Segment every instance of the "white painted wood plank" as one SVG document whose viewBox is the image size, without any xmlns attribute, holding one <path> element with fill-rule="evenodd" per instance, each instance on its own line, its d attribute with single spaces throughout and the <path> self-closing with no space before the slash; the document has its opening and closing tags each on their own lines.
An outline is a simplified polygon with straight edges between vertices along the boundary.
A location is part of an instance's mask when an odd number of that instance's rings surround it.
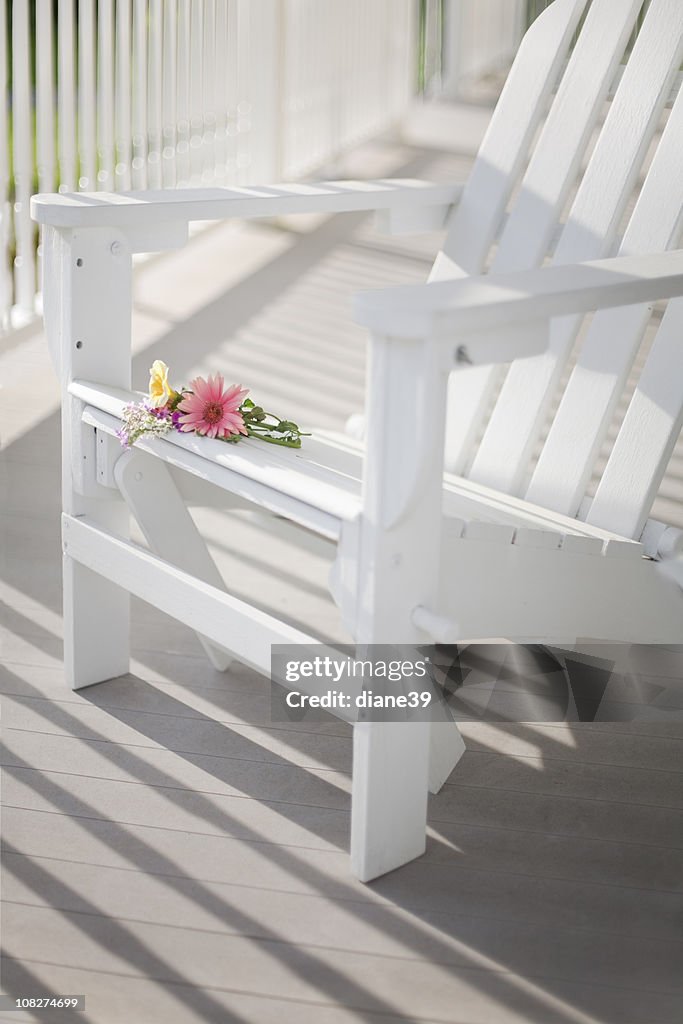
<svg viewBox="0 0 683 1024">
<path fill-rule="evenodd" d="M 535 22 L 524 38 L 493 114 L 464 191 L 460 206 L 453 216 L 443 251 L 448 260 L 437 263 L 430 279 L 440 279 L 441 275 L 451 276 L 447 268 L 451 262 L 468 274 L 481 273 L 490 248 L 495 238 L 512 191 L 521 171 L 533 137 L 545 113 L 550 96 L 560 72 L 580 18 L 586 5 L 586 0 L 555 0 L 551 7 Z"/>
<path fill-rule="evenodd" d="M 438 609 L 457 623 L 462 642 L 501 637 L 521 643 L 574 644 L 581 638 L 620 643 L 681 643 L 683 632 L 683 596 L 677 588 L 660 578 L 657 564 L 642 557 L 640 545 L 616 541 L 610 542 L 603 556 L 592 551 L 486 544 L 462 538 L 451 541 L 442 556 L 442 594 Z"/>
<path fill-rule="evenodd" d="M 374 335 L 368 355 L 368 393 L 374 397 L 369 405 L 367 447 L 363 485 L 363 513 L 360 523 L 356 637 L 361 658 L 364 644 L 389 643 L 423 643 L 425 635 L 412 621 L 414 607 L 436 608 L 439 587 L 442 477 L 446 392 L 446 375 L 433 344 L 414 345 Z M 405 723 L 359 722 L 354 729 L 354 765 L 352 795 L 351 853 L 352 870 L 362 880 L 370 880 L 420 855 L 425 849 L 426 804 L 429 781 L 430 722 L 413 720 Z M 416 409 L 415 426 L 408 434 L 402 428 L 406 408 Z M 421 557 L 407 557 L 418 549 Z"/>
<path fill-rule="evenodd" d="M 222 185 L 226 180 L 227 140 L 228 109 L 226 91 L 228 51 L 228 0 L 218 0 L 216 8 L 215 49 L 215 74 L 214 79 L 216 124 L 215 157 L 214 173 L 216 182 Z"/>
<path fill-rule="evenodd" d="M 611 106 L 554 255 L 554 263 L 572 263 L 598 258 L 611 252 L 621 217 L 635 185 L 642 163 L 660 119 L 673 78 L 683 58 L 683 8 L 677 0 L 654 0 L 629 60 L 619 90 Z M 469 474 L 475 480 L 518 494 L 526 482 L 529 462 L 545 422 L 545 418 L 582 321 L 581 316 L 562 320 L 552 326 L 549 350 L 537 359 L 514 364 L 507 375 Z M 577 456 L 576 437 L 571 427 L 577 418 L 584 423 L 581 387 L 577 386 L 578 398 L 559 413 L 550 436 L 566 438 L 560 446 L 551 441 L 548 462 L 536 470 L 530 499 L 544 505 L 547 499 L 540 496 L 544 474 L 550 477 L 546 490 L 553 488 L 558 466 L 562 466 L 563 486 L 568 486 L 566 460 Z M 659 241 L 653 228 L 648 228 L 649 239 L 639 246 L 631 233 L 630 244 L 622 246 L 622 255 L 658 251 L 671 243 L 665 219 L 654 221 L 663 229 Z M 609 327 L 608 337 L 623 333 L 623 317 Z M 577 510 L 561 503 L 555 506 L 571 514 Z M 638 312 L 630 311 L 626 316 L 639 322 Z M 521 222 L 516 228 L 511 224 L 508 230 L 522 231 Z M 602 352 L 606 350 L 602 336 L 599 343 Z M 526 228 L 534 234 L 532 219 Z M 602 333 L 608 329 L 601 317 Z M 560 149 L 556 158 L 565 159 Z M 615 321 L 621 315 L 609 314 Z M 550 173 L 546 166 L 539 173 Z M 593 409 L 592 400 L 585 401 Z"/>
<path fill-rule="evenodd" d="M 71 560 L 140 598 L 210 639 L 219 646 L 228 645 L 241 660 L 268 675 L 271 668 L 270 644 L 317 644 L 316 638 L 300 631 L 200 580 L 100 527 L 88 516 L 75 517 L 63 515 L 64 549 Z"/>
<path fill-rule="evenodd" d="M 429 772 L 430 722 L 381 723 L 358 722 L 354 727 L 353 782 L 351 819 L 351 871 L 362 881 L 369 881 L 410 861 L 424 853 L 426 846 L 426 822 Z"/>
<path fill-rule="evenodd" d="M 147 188 L 159 190 L 162 186 L 162 74 L 162 11 L 161 0 L 149 0 L 148 27 L 148 45 L 147 58 L 148 64 L 147 125 L 148 150 L 147 155 Z"/>
<path fill-rule="evenodd" d="M 642 0 L 593 0 L 547 119 L 524 176 L 520 194 L 511 212 L 494 261 L 494 268 L 499 271 L 535 266 L 544 258 L 552 234 L 571 186 L 577 175 L 582 157 L 607 95 L 610 83 L 620 62 Z"/>
<path fill-rule="evenodd" d="M 186 188 L 190 181 L 190 108 L 189 87 L 190 65 L 190 0 L 179 0 L 177 29 L 178 35 L 176 88 L 177 92 L 177 185 Z"/>
<path fill-rule="evenodd" d="M 53 191 L 55 187 L 56 158 L 55 149 L 55 129 L 56 105 L 54 75 L 54 24 L 53 13 L 49 6 L 37 3 L 36 8 L 36 150 L 39 191 Z"/>
<path fill-rule="evenodd" d="M 62 500 L 65 513 L 72 515 L 89 514 L 95 522 L 125 537 L 130 519 L 124 502 L 117 493 L 103 488 L 95 498 L 95 451 L 88 448 L 81 419 L 82 403 L 68 392 L 72 376 L 82 371 L 121 387 L 130 387 L 131 273 L 131 260 L 124 238 L 113 229 L 61 234 L 50 228 L 46 240 L 46 280 L 52 284 L 46 307 L 53 340 L 61 347 L 59 375 L 62 387 Z M 114 584 L 94 574 L 65 555 L 64 564 L 64 659 L 66 679 L 75 689 L 127 672 L 129 661 L 129 604 L 127 595 Z"/>
<path fill-rule="evenodd" d="M 577 512 L 591 475 L 594 463 L 622 392 L 651 311 L 648 305 L 599 312 L 593 319 L 551 428 L 528 491 L 530 500 L 556 508 L 571 515 Z M 625 255 L 662 251 L 678 244 L 683 216 L 683 154 L 680 143 L 683 126 L 683 98 L 681 94 L 671 114 L 619 250 Z M 683 54 L 683 8 L 676 4 L 680 47 L 674 68 Z"/>
<path fill-rule="evenodd" d="M 204 134 L 202 92 L 202 81 L 203 4 L 195 2 L 190 5 L 190 60 L 189 83 L 190 115 L 190 182 L 195 185 L 201 185 L 203 166 L 203 138 Z"/>
<path fill-rule="evenodd" d="M 131 0 L 117 0 L 116 9 L 116 31 L 115 130 L 116 141 L 115 188 L 117 192 L 131 189 L 132 142 L 131 113 L 132 73 L 131 54 Z"/>
<path fill-rule="evenodd" d="M 176 134 L 177 117 L 176 108 L 177 62 L 178 43 L 177 34 L 177 7 L 175 3 L 163 5 L 163 48 L 162 71 L 162 182 L 164 187 L 175 187 L 177 181 L 176 162 L 177 155 Z"/>
<path fill-rule="evenodd" d="M 500 362 L 514 355 L 506 346 L 503 328 L 516 324 L 534 322 L 568 314 L 671 298 L 680 294 L 682 285 L 683 249 L 640 256 L 624 256 L 567 266 L 559 265 L 515 273 L 487 275 L 453 281 L 379 289 L 357 295 L 354 309 L 356 321 L 373 329 L 383 328 L 398 338 L 438 337 L 446 352 L 454 352 L 458 335 L 467 339 L 468 349 L 475 350 L 474 331 L 501 327 Z M 463 377 L 472 372 L 464 368 Z"/>
<path fill-rule="evenodd" d="M 436 185 L 417 179 L 381 179 L 373 181 L 337 181 L 316 183 L 280 184 L 259 187 L 192 189 L 165 191 L 148 190 L 118 195 L 112 193 L 34 196 L 32 206 L 33 216 L 39 222 L 65 227 L 90 226 L 133 226 L 141 228 L 167 222 L 258 217 L 274 217 L 298 213 L 331 213 L 396 208 L 413 205 L 434 205 L 446 207 L 458 202 L 462 186 Z"/>
<path fill-rule="evenodd" d="M 95 0 L 78 0 L 78 140 L 80 173 L 78 182 L 79 188 L 88 191 L 97 190 L 96 95 L 95 82 L 95 73 L 97 68 L 95 41 Z"/>
<path fill-rule="evenodd" d="M 621 540 L 615 539 L 607 542 L 604 547 L 603 552 L 606 557 L 611 558 L 622 558 L 633 559 L 634 557 L 641 558 L 643 554 L 643 546 L 638 542 L 630 542 L 627 540 Z"/>
<path fill-rule="evenodd" d="M 661 324 L 594 497 L 587 520 L 591 524 L 606 525 L 627 537 L 640 537 L 683 424 L 683 353 L 681 345 L 683 334 L 683 302 L 677 300 L 670 303 Z"/>
<path fill-rule="evenodd" d="M 216 0 L 204 0 L 203 35 L 201 51 L 202 55 L 202 80 L 203 132 L 204 167 L 203 182 L 210 185 L 215 179 L 215 169 L 216 155 L 215 151 L 216 129 L 216 85 L 215 81 L 216 37 Z M 260 77 L 267 77 L 270 62 L 267 58 L 267 51 L 265 47 L 261 51 L 262 58 L 266 58 L 260 70 Z"/>
<path fill-rule="evenodd" d="M 5 330 L 10 327 L 13 298 L 13 284 L 9 253 L 10 247 L 12 214 L 9 199 L 10 169 L 8 103 L 0 103 L 0 326 Z M 8 26 L 7 0 L 0 2 L 0 89 L 4 95 L 9 91 L 8 56 L 7 36 Z"/>
<path fill-rule="evenodd" d="M 539 264 L 545 255 L 554 229 L 577 173 L 580 161 L 626 43 L 641 0 L 596 0 L 590 7 L 581 33 L 572 53 L 522 181 L 521 190 L 503 230 L 493 264 L 494 271 L 525 269 Z M 469 380 L 452 380 L 449 391 L 449 441 L 446 466 L 453 472 L 463 473 L 473 454 L 473 447 L 503 372 L 501 367 L 475 369 Z M 537 21 L 556 19 L 565 32 L 575 27 L 581 10 L 571 10 L 568 5 L 551 14 L 556 6 L 555 2 Z M 499 177 L 499 157 L 484 165 L 482 172 L 489 181 Z M 518 108 L 506 113 L 513 124 L 525 109 L 526 97 L 521 94 L 516 100 Z M 538 64 L 538 54 L 524 54 L 523 44 L 515 64 L 523 60 L 531 65 Z M 509 191 L 499 196 L 498 218 L 502 215 Z M 551 47 L 549 53 L 562 59 L 567 49 Z M 514 156 L 503 159 L 519 161 L 523 155 L 513 148 Z M 547 98 L 547 87 L 544 83 L 540 96 Z M 560 67 L 552 63 L 553 79 Z M 460 253 L 458 263 L 469 270 Z M 489 227 L 487 250 L 493 240 Z M 490 483 L 482 474 L 473 478 Z M 562 15 L 568 20 L 564 26 L 559 20 Z M 584 259 L 602 254 L 590 252 Z M 486 196 L 482 192 L 482 205 L 486 206 Z M 482 263 L 473 272 L 481 272 Z M 482 215 L 477 203 L 476 214 Z"/>
<path fill-rule="evenodd" d="M 464 741 L 454 720 L 449 722 L 430 722 L 429 792 L 433 794 L 438 793 L 449 778 L 466 750 Z"/>
<path fill-rule="evenodd" d="M 147 189 L 147 155 L 148 149 L 147 130 L 147 0 L 133 0 L 133 30 L 132 53 L 133 75 L 132 98 L 132 131 L 133 155 L 131 180 L 134 189 Z"/>
<path fill-rule="evenodd" d="M 463 535 L 467 540 L 476 541 L 489 545 L 499 545 L 503 546 L 512 544 L 515 534 L 515 530 L 512 526 L 489 522 L 479 521 L 474 520 L 466 523 Z"/>
<path fill-rule="evenodd" d="M 281 515 L 287 515 L 324 536 L 337 539 L 339 535 L 339 519 L 322 510 L 326 505 L 324 492 L 316 489 L 320 486 L 319 466 L 326 466 L 331 480 L 339 481 L 340 493 L 337 498 L 337 511 L 342 511 L 347 522 L 360 506 L 360 483 L 362 471 L 362 446 L 317 431 L 315 438 L 306 440 L 295 461 L 296 472 L 314 475 L 308 494 L 315 490 L 317 507 L 292 500 L 286 501 L 282 492 L 295 486 L 292 462 L 288 459 L 288 473 L 260 485 L 254 478 L 255 469 L 242 471 L 250 480 L 247 488 L 239 475 L 232 470 L 212 464 L 205 458 L 211 449 L 201 442 L 196 452 L 189 450 L 183 435 L 169 435 L 169 441 L 138 442 L 136 447 L 152 452 L 170 465 L 215 485 L 246 497 Z M 502 526 L 506 543 L 510 542 L 510 530 L 523 529 L 555 533 L 566 540 L 568 534 L 586 542 L 584 549 L 601 551 L 606 541 L 620 539 L 613 533 L 528 503 L 461 478 L 446 476 L 444 480 L 444 529 L 450 538 L 459 537 L 470 520 L 478 520 L 477 528 L 485 533 L 488 524 L 495 531 Z M 69 392 L 84 403 L 83 422 L 114 435 L 119 426 L 121 410 L 127 402 L 140 397 L 132 393 L 82 381 L 74 381 Z M 246 461 L 257 448 L 243 446 L 240 454 Z M 225 446 L 219 444 L 219 454 L 225 456 Z"/>
<path fill-rule="evenodd" d="M 172 438 L 149 441 L 142 439 L 135 444 L 137 449 L 161 459 L 175 470 L 190 474 L 211 485 L 225 490 L 244 500 L 286 517 L 331 540 L 339 539 L 341 512 L 344 517 L 358 511 L 359 499 L 353 501 L 346 492 L 340 493 L 334 506 L 337 514 L 326 510 L 333 502 L 325 500 L 326 494 L 322 490 L 320 502 L 314 505 L 281 491 L 270 483 L 263 483 L 247 474 L 209 460 L 199 451 L 192 451 L 182 444 L 182 435 L 173 435 L 179 444 L 172 444 Z M 83 412 L 83 421 L 113 435 L 120 425 L 120 421 L 105 413 L 89 407 Z M 279 477 L 280 485 L 285 478 L 289 486 L 296 484 L 291 473 Z M 73 394 L 78 395 L 78 388 L 73 388 Z M 314 488 L 309 488 L 309 496 Z M 248 459 L 247 453 L 242 454 Z"/>
<path fill-rule="evenodd" d="M 530 547 L 553 548 L 565 547 L 562 543 L 563 539 L 561 534 L 550 531 L 535 530 L 527 528 L 518 528 L 515 532 L 513 543 L 517 546 Z"/>
<path fill-rule="evenodd" d="M 113 0 L 98 0 L 97 14 L 98 22 L 98 70 L 97 83 L 98 115 L 98 164 L 97 189 L 109 190 L 115 188 L 115 139 L 114 116 L 114 48 L 115 34 Z"/>
<path fill-rule="evenodd" d="M 574 534 L 565 534 L 562 538 L 562 542 L 561 547 L 566 551 L 587 554 L 599 554 L 603 549 L 603 544 L 602 540 L 596 537 L 585 537 Z"/>
<path fill-rule="evenodd" d="M 114 471 L 116 482 L 152 550 L 164 560 L 218 589 L 225 589 L 223 580 L 173 481 L 170 471 L 160 460 L 139 451 L 132 450 L 119 456 Z M 197 634 L 213 667 L 220 671 L 226 670 L 231 661 L 230 655 L 202 635 Z"/>
<path fill-rule="evenodd" d="M 76 131 L 75 49 L 74 12 L 73 0 L 64 0 L 58 7 L 58 73 L 57 77 L 58 97 L 59 159 L 60 190 L 72 191 L 77 187 L 76 174 L 76 151 L 75 147 Z"/>
<path fill-rule="evenodd" d="M 15 284 L 15 303 L 21 316 L 28 319 L 36 313 L 34 303 L 36 274 L 35 269 L 34 228 L 31 222 L 30 198 L 32 190 L 33 170 L 32 98 L 29 77 L 31 68 L 29 22 L 29 4 L 24 0 L 14 0 L 12 11 L 12 96 L 13 124 L 13 171 L 15 195 L 14 208 L 14 227 L 16 254 L 14 262 Z"/>
</svg>

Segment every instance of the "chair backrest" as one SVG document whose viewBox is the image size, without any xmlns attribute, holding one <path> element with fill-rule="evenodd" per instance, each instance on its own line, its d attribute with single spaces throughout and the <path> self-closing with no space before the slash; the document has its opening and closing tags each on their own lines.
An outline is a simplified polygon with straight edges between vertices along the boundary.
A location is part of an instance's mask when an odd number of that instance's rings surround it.
<svg viewBox="0 0 683 1024">
<path fill-rule="evenodd" d="M 643 254 L 677 247 L 683 201 L 683 95 L 675 99 L 667 120 L 667 103 L 676 95 L 683 58 L 683 2 L 671 0 L 554 0 L 525 36 L 431 277 L 435 280 L 481 272 L 489 267 L 501 271 L 532 268 L 545 262 L 572 263 L 615 254 Z M 582 317 L 554 322 L 548 351 L 535 359 L 519 361 L 508 369 L 478 368 L 452 376 L 449 396 L 447 467 L 475 480 L 573 516 L 579 515 L 592 472 L 651 317 L 651 308 L 631 307 L 594 315 L 532 474 L 532 463 L 582 325 Z M 683 421 L 683 347 L 676 347 L 676 337 L 683 338 L 683 303 L 672 301 L 664 315 L 587 517 L 593 523 L 634 538 L 641 533 Z"/>
</svg>

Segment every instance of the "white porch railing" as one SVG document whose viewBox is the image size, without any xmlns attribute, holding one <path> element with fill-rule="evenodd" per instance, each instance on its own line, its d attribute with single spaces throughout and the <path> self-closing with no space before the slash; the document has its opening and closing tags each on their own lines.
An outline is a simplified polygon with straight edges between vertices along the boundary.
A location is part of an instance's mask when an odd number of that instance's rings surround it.
<svg viewBox="0 0 683 1024">
<path fill-rule="evenodd" d="M 121 190 L 231 183 L 242 184 L 298 177 L 335 160 L 343 149 L 391 125 L 401 114 L 414 88 L 416 58 L 415 48 L 416 0 L 58 0 L 56 21 L 52 0 L 0 0 L 0 83 L 10 102 L 0 105 L 0 320 L 5 328 L 33 317 L 40 285 L 34 228 L 29 215 L 29 200 L 34 191 Z"/>
<path fill-rule="evenodd" d="M 438 92 L 444 97 L 458 97 L 480 78 L 493 72 L 499 72 L 511 63 L 526 27 L 528 0 L 447 0 L 444 10 L 443 29 L 443 61 Z"/>
</svg>

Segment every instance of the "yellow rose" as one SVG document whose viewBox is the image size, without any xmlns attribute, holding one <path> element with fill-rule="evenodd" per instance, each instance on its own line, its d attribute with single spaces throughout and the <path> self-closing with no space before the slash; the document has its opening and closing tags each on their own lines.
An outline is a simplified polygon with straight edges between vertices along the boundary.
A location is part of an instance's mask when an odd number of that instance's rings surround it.
<svg viewBox="0 0 683 1024">
<path fill-rule="evenodd" d="M 168 383 L 168 367 L 162 360 L 155 360 L 150 369 L 149 394 L 149 400 L 151 405 L 155 408 L 161 408 L 166 405 L 169 400 L 175 393 Z"/>
</svg>

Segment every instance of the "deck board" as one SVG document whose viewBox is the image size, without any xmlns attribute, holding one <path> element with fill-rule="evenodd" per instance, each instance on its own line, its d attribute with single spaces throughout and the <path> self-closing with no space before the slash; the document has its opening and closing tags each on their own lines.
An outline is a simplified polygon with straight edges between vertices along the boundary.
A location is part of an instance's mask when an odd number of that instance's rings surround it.
<svg viewBox="0 0 683 1024">
<path fill-rule="evenodd" d="M 0 707 L 3 743 L 3 991 L 86 992 L 84 1024 L 230 1022 L 325 1024 L 425 1022 L 464 1024 L 676 1024 L 683 1015 L 683 722 L 463 724 L 468 751 L 442 793 L 431 799 L 426 856 L 366 887 L 351 878 L 347 865 L 351 730 L 337 720 L 273 722 L 269 683 L 241 665 L 219 674 L 206 663 L 194 635 L 135 601 L 131 674 L 76 694 L 65 689 L 61 665 L 58 401 L 41 334 L 0 346 L 3 509 L 0 557 Z M 150 360 L 162 357 L 180 378 L 215 369 L 249 383 L 262 402 L 291 415 L 305 400 L 312 422 L 335 429 L 362 404 L 364 335 L 347 321 L 350 296 L 361 287 L 422 280 L 435 239 L 423 237 L 413 253 L 402 239 L 382 239 L 352 216 L 302 230 L 293 224 L 210 230 L 191 241 L 190 249 L 143 265 L 136 280 L 136 385 L 143 387 Z M 262 516 L 239 514 L 227 534 L 217 511 L 198 515 L 232 591 L 333 640 L 346 639 L 326 590 L 331 545 Z M 683 526 L 682 447 L 674 459 L 655 510 Z M 437 156 L 392 148 L 391 159 L 443 178 L 465 167 L 463 156 Z M 661 652 L 641 666 L 646 685 L 664 691 L 681 670 L 676 652 Z M 26 1013 L 0 1014 L 10 1024 L 33 1019 Z M 213 271 L 199 273 L 203 254 Z"/>
</svg>

